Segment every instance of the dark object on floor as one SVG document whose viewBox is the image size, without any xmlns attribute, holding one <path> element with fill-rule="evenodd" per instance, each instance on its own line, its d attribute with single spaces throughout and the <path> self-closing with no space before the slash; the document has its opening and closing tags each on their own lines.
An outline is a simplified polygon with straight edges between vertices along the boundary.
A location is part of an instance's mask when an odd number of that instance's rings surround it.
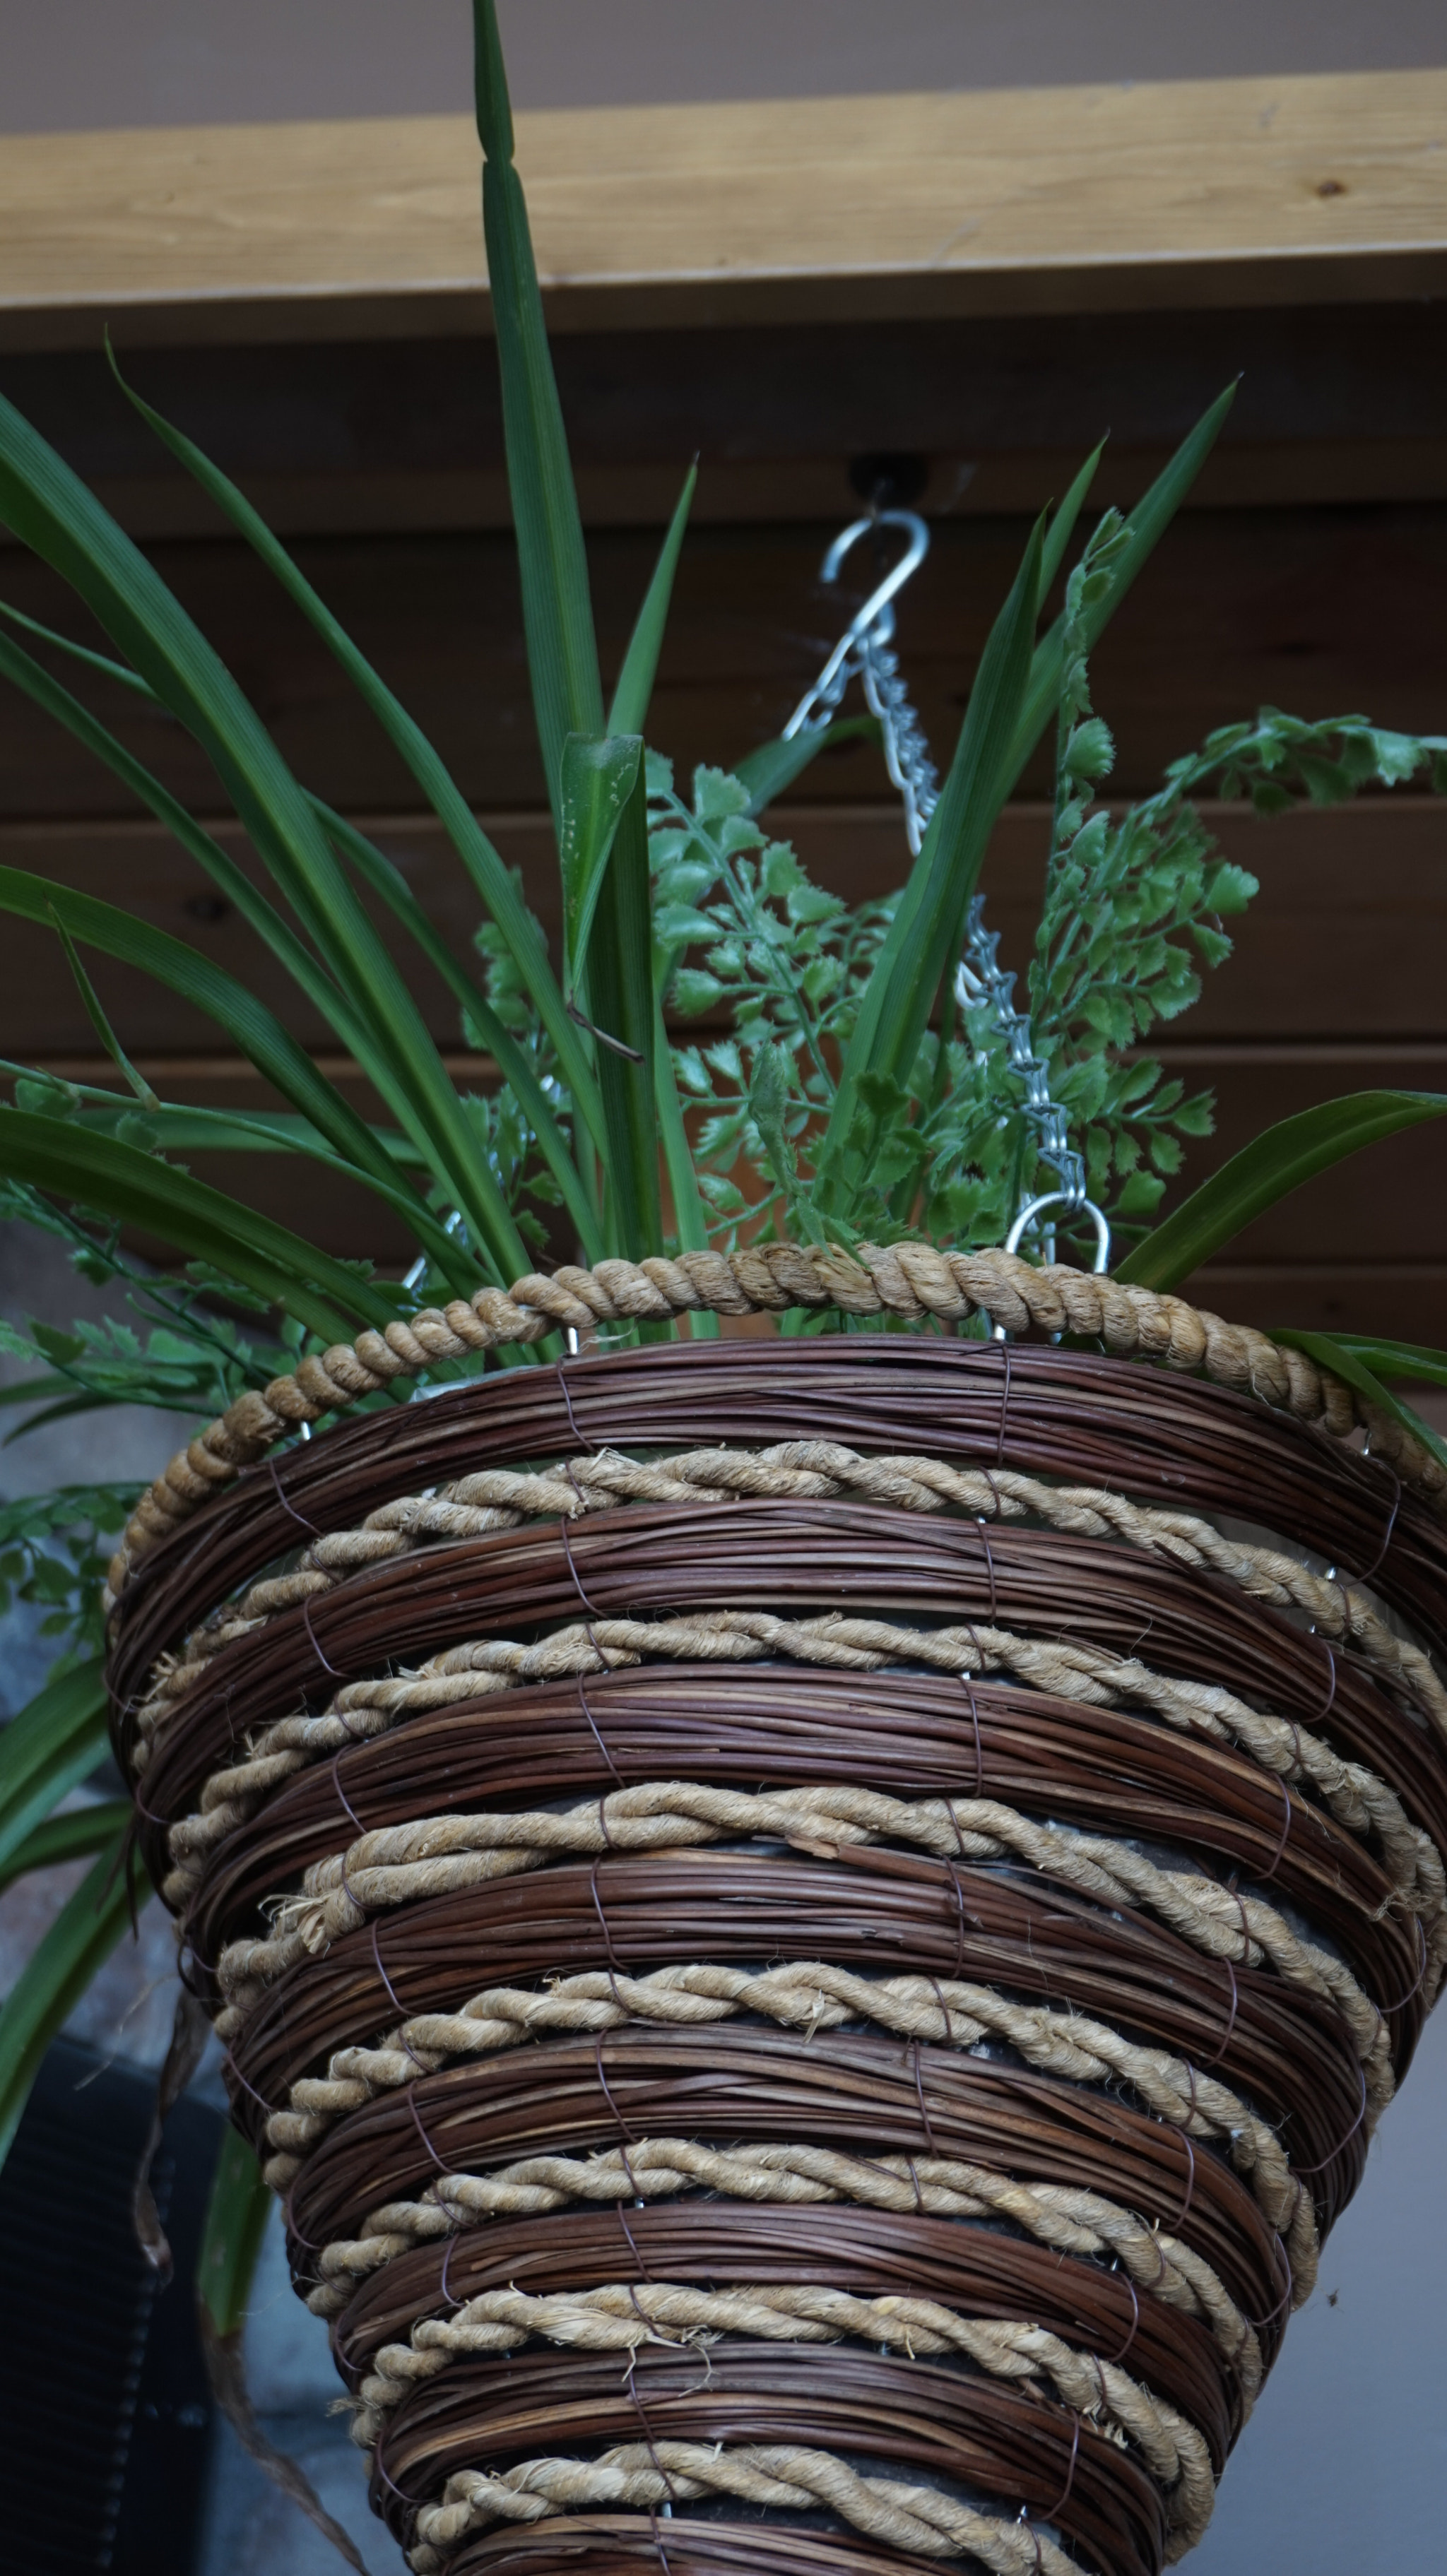
<svg viewBox="0 0 1447 2576">
<path fill-rule="evenodd" d="M 92 2051 L 60 2041 L 46 2059 L 0 2182 L 0 2513 L 8 2563 L 30 2576 L 186 2576 L 195 2564 L 213 2410 L 195 2321 L 194 2274 L 208 2190 L 223 2123 L 215 2109 L 184 2099 L 170 2116 L 151 2181 L 176 2265 L 172 2284 L 159 2294 L 132 2232 L 131 2191 L 151 2114 L 155 2078 L 104 2064 Z"/>
</svg>

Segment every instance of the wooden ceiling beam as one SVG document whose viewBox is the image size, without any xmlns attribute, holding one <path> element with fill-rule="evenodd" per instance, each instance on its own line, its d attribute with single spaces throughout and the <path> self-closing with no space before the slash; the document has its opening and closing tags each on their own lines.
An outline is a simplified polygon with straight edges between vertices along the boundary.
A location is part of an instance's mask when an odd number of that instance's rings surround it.
<svg viewBox="0 0 1447 2576">
<path fill-rule="evenodd" d="M 518 147 L 555 331 L 1370 301 L 1437 293 L 1447 284 L 1447 71 L 1424 71 L 548 112 L 518 117 Z M 0 141 L 0 346 L 39 348 L 93 344 L 103 319 L 125 343 L 414 336 L 488 328 L 478 209 L 477 143 L 466 116 L 13 136 Z"/>
</svg>

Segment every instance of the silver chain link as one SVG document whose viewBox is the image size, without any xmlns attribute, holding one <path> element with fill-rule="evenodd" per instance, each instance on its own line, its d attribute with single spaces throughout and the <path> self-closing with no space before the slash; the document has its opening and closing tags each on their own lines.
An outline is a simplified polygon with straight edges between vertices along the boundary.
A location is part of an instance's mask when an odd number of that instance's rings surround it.
<svg viewBox="0 0 1447 2576">
<path fill-rule="evenodd" d="M 866 535 L 884 528 L 899 528 L 909 539 L 904 554 L 861 607 L 784 729 L 785 738 L 823 729 L 835 716 L 852 678 L 860 679 L 867 704 L 879 722 L 888 775 L 902 796 L 908 847 L 916 856 L 939 797 L 939 780 L 919 717 L 910 700 L 894 645 L 894 598 L 923 561 L 931 542 L 927 522 L 910 511 L 883 509 L 852 522 L 831 545 L 821 569 L 821 581 L 833 585 L 848 553 Z M 968 907 L 964 953 L 957 972 L 956 998 L 962 1009 L 987 1006 L 1012 1071 L 1022 1082 L 1024 1115 L 1036 1131 L 1038 1159 L 1055 1174 L 1060 1187 L 1040 1201 L 1028 1184 L 1022 1190 L 1017 1226 L 1048 1204 L 1072 1213 L 1088 1208 L 1102 1228 L 1106 1222 L 1088 1199 L 1083 1157 L 1070 1146 L 1068 1115 L 1049 1093 L 1047 1060 L 1035 1053 L 1030 1017 L 1014 1007 L 1015 976 L 1002 970 L 998 959 L 999 935 L 986 929 L 984 897 L 977 894 Z M 1054 1223 L 1040 1227 L 1045 1258 L 1054 1258 Z"/>
</svg>

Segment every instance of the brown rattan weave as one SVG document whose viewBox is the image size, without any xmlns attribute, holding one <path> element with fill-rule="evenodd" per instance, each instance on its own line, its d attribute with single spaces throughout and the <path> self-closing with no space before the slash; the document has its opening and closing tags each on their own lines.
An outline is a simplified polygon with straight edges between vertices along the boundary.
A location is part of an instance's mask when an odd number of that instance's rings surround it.
<svg viewBox="0 0 1447 2576">
<path fill-rule="evenodd" d="M 827 1439 L 866 1455 L 1008 1471 L 1238 1525 L 1360 1587 L 1422 1648 L 1447 1647 L 1447 1533 L 1433 1503 L 1355 1443 L 1224 1386 L 1075 1348 L 868 1334 L 643 1348 L 490 1374 L 440 1399 L 358 1417 L 242 1471 L 135 1556 L 112 1619 L 117 1751 L 134 1767 L 147 1865 L 165 1878 L 186 1818 L 222 1818 L 175 1877 L 189 1976 L 225 2018 L 236 2114 L 284 2196 L 297 2287 L 326 2315 L 372 2462 L 372 2499 L 426 2576 L 637 2576 L 881 2576 L 945 2560 L 1005 2576 L 1152 2576 L 1192 2540 L 1323 2236 L 1361 2180 L 1372 2123 L 1409 2061 L 1442 1969 L 1447 1744 L 1409 1674 L 1194 1562 L 1023 1520 L 766 1492 L 689 1508 L 649 1501 L 424 1544 L 345 1573 L 198 1648 L 188 1639 L 259 1577 L 386 1505 L 495 1468 Z M 769 1831 L 708 1826 L 620 1846 L 621 1818 L 669 1811 L 669 1785 L 787 1801 Z M 860 1796 L 954 1819 L 959 1848 L 849 1822 Z M 336 1724 L 265 1769 L 269 1730 L 337 1708 Z M 347 1689 L 391 1678 L 413 1692 L 354 1722 Z M 567 1669 L 529 1680 L 528 1654 L 563 1638 Z M 712 2158 L 724 2184 L 691 2183 L 669 2154 Z M 587 1848 L 530 1847 L 551 1817 Z"/>
</svg>

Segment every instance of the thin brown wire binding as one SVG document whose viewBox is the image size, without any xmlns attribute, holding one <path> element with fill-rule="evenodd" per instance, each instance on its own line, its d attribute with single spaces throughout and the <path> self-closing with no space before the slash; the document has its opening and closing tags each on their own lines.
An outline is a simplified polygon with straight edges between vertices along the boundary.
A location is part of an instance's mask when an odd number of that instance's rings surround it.
<svg viewBox="0 0 1447 2576">
<path fill-rule="evenodd" d="M 310 1357 L 262 1391 L 249 1390 L 175 1456 L 132 1515 L 110 1569 L 108 1607 L 119 1598 L 139 1557 L 289 1431 L 442 1361 L 535 1342 L 560 1329 L 591 1333 L 603 1321 L 667 1321 L 699 1310 L 729 1315 L 834 1307 L 852 1317 L 884 1316 L 954 1325 L 981 1314 L 1009 1333 L 1062 1334 L 1098 1341 L 1115 1356 L 1153 1359 L 1257 1396 L 1342 1436 L 1365 1421 L 1377 1452 L 1440 1511 L 1447 1511 L 1447 1473 L 1414 1437 L 1300 1353 L 1176 1298 L 1056 1264 L 1039 1269 L 1000 1249 L 961 1254 L 907 1242 L 888 1247 L 752 1246 L 727 1256 L 712 1252 L 559 1269 L 552 1278 L 528 1273 L 507 1293 L 487 1288 Z"/>
<path fill-rule="evenodd" d="M 1184 2255 L 1217 2320 L 1232 2370 L 1251 2364 L 1241 2320 L 1259 2321 L 1262 2362 L 1273 2359 L 1283 2333 L 1279 2241 L 1247 2185 L 1224 2159 L 1208 2154 L 1188 2167 L 1178 2131 L 1103 2089 L 1081 2090 L 1019 2067 L 927 2046 L 920 2062 L 894 2038 L 860 2029 L 817 2032 L 806 2047 L 778 2029 L 738 2023 L 666 2030 L 635 2023 L 606 2039 L 578 2034 L 494 2061 L 465 2063 L 374 2099 L 324 2138 L 297 2173 L 287 2214 L 299 2286 L 343 2284 L 322 2306 L 333 2316 L 394 2256 L 415 2262 L 416 2230 L 386 2242 L 402 2211 L 425 2220 L 433 2261 L 438 2233 L 534 2216 L 576 2197 L 594 2163 L 616 2163 L 630 2200 L 655 2196 L 658 2162 L 677 2164 L 662 2133 L 684 2108 L 701 2187 L 736 2198 L 719 2166 L 737 2157 L 799 2169 L 848 2199 L 923 2217 L 933 2182 L 981 2176 L 996 2222 L 1043 2241 L 1057 2257 L 1119 2259 L 1142 2289 L 1196 2312 L 1171 2275 Z M 928 2134 L 915 2075 L 927 2081 Z M 1021 2229 L 1019 2193 L 1031 2195 Z"/>
<path fill-rule="evenodd" d="M 1125 1368 L 1106 1354 L 1048 1343 L 1015 1346 L 1007 1438 L 1010 1466 L 1028 1476 L 1173 1504 L 1190 1494 L 1198 1511 L 1235 1513 L 1247 1479 L 1259 1521 L 1289 1545 L 1346 1565 L 1380 1559 L 1373 1590 L 1414 1624 L 1423 1643 L 1445 1648 L 1443 1524 L 1377 1460 L 1248 1396 L 1230 1395 L 1182 1372 Z M 612 1450 L 676 1451 L 680 1440 L 711 1449 L 832 1440 L 866 1456 L 930 1449 L 941 1461 L 978 1468 L 1000 1439 L 1002 1345 L 923 1334 L 726 1338 L 595 1353 L 568 1368 L 591 1433 Z M 573 1437 L 552 1369 L 517 1367 L 485 1373 L 452 1390 L 447 1403 L 392 1405 L 289 1449 L 279 1475 L 286 1497 L 327 1533 L 344 1532 L 405 1495 L 560 1455 Z M 179 1526 L 142 1559 L 111 1624 L 110 1677 L 129 1732 L 152 1688 L 152 1669 L 258 1574 L 296 1551 L 296 1523 L 276 1497 L 273 1460 L 215 1494 L 197 1522 Z"/>
<path fill-rule="evenodd" d="M 740 2568 L 877 2576 L 924 2557 L 969 2557 L 1003 2576 L 1155 2576 L 1209 2508 L 1211 2482 L 1289 2307 L 1308 2287 L 1318 2228 L 1349 2198 L 1366 2155 L 1364 2048 L 1402 2061 L 1424 2011 L 1427 1941 L 1414 1896 L 1428 1826 L 1447 1842 L 1441 1742 L 1377 1666 L 1205 1568 L 1126 1551 L 1105 1534 L 922 1521 L 875 1503 L 746 1498 L 699 1516 L 665 1502 L 448 1544 L 427 1560 L 357 1569 L 181 1682 L 147 1768 L 147 1805 L 187 1822 L 186 1802 L 217 1765 L 250 1760 L 252 1731 L 319 1707 L 336 1676 L 456 1654 L 449 1705 L 410 1703 L 396 1738 L 353 1719 L 346 1680 L 314 1769 L 284 1767 L 199 1848 L 191 1937 L 202 1960 L 310 1867 L 364 1918 L 319 1953 L 282 1964 L 236 2043 L 239 2115 L 289 2186 L 301 2286 L 318 2289 L 362 2378 L 376 2496 L 418 2574 L 543 2567 L 581 2546 L 671 2576 Z M 489 1374 L 443 1406 L 385 1408 L 225 1494 L 196 1530 L 154 1549 L 127 1597 L 112 1659 L 128 1755 L 145 1678 L 193 1630 L 192 1610 L 294 1550 L 303 1531 L 351 1530 L 375 1502 L 585 1441 L 757 1443 L 760 1436 L 851 1438 L 863 1452 L 939 1451 L 1252 1517 L 1336 1565 L 1370 1565 L 1378 1596 L 1439 1643 L 1446 1542 L 1421 1499 L 1297 1422 L 1207 1386 L 1040 1344 L 1016 1352 L 928 1336 L 718 1343 Z M 1138 1835 L 1175 1871 L 1196 1852 L 1223 1931 L 1179 1929 L 1020 1865 L 1027 1816 Z M 401 1833 L 399 1867 L 432 1869 L 435 1821 L 559 1853 L 528 1872 L 442 1892 L 408 1879 L 380 1934 L 372 1897 L 373 1836 Z M 793 1829 L 792 1798 L 944 1799 L 950 1833 L 922 1814 L 917 1851 Z M 488 2178 L 590 2144 L 610 2168 L 598 2206 L 485 2208 Z M 1249 1948 L 1279 1936 L 1261 1873 L 1336 1945 L 1334 2000 L 1304 1991 Z M 1090 1703 L 983 1671 L 1000 1638 L 1056 1660 L 1105 1657 Z M 656 1850 L 622 1846 L 633 1797 L 694 1782 L 688 1817 L 665 1800 L 668 1839 Z M 812 2184 L 821 2154 L 862 2158 L 875 2181 L 785 2206 L 775 2167 Z M 1014 1839 L 997 1863 L 959 1802 L 1008 1788 Z M 708 1625 L 791 1660 L 749 1675 L 709 1664 Z M 1200 1740 L 1201 1692 L 1233 1693 L 1242 1751 Z M 550 1682 L 541 1663 L 489 1706 L 478 1684 L 578 1632 Z M 677 1843 L 678 1822 L 756 1829 L 744 1848 Z M 858 1669 L 809 1663 L 821 1605 Z M 1127 1291 L 1135 1352 L 1186 1370 L 1187 1344 L 1146 1340 Z M 430 2198 L 447 2239 L 417 2244 L 407 2210 Z M 963 2166 L 985 2177 L 977 2206 L 949 2203 Z M 680 2197 L 655 2191 L 645 2167 L 660 2145 Z M 358 2245 L 396 2207 L 401 2242 Z M 1116 1707 L 1132 1658 L 1141 1710 Z"/>
</svg>

